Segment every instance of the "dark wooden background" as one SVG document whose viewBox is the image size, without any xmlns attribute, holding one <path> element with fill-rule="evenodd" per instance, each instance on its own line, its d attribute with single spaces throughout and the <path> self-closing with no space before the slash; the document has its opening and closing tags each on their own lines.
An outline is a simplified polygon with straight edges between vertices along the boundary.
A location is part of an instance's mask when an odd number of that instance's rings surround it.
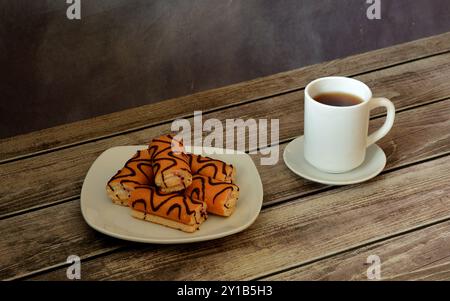
<svg viewBox="0 0 450 301">
<path fill-rule="evenodd" d="M 366 18 L 367 0 L 276 0 L 82 0 L 82 19 L 74 21 L 66 19 L 66 0 L 1 0 L 0 6 L 0 138 L 88 118 L 120 110 L 292 69 L 311 64 L 404 42 L 450 30 L 450 5 L 448 0 L 382 0 L 382 20 L 371 21 Z"/>
</svg>

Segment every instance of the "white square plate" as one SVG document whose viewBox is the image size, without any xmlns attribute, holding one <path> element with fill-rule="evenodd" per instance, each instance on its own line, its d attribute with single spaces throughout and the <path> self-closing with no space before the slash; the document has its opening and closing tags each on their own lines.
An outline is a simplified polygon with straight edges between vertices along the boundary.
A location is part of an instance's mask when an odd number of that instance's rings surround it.
<svg viewBox="0 0 450 301">
<path fill-rule="evenodd" d="M 143 145 L 139 146 L 123 146 L 110 148 L 101 154 L 91 166 L 84 181 L 81 193 L 81 209 L 83 217 L 90 226 L 100 232 L 121 239 L 140 242 L 165 244 L 186 243 L 216 239 L 242 231 L 251 225 L 256 219 L 261 209 L 263 198 L 263 189 L 260 177 L 257 169 L 249 155 L 245 153 L 236 151 L 232 154 L 217 154 L 209 155 L 201 152 L 201 148 L 193 147 L 191 152 L 189 147 L 186 147 L 187 151 L 197 154 L 201 154 L 224 161 L 235 166 L 237 173 L 236 183 L 240 189 L 240 194 L 235 212 L 229 217 L 221 217 L 210 214 L 206 220 L 195 233 L 188 233 L 133 218 L 129 208 L 113 204 L 107 195 L 105 189 L 107 181 L 114 175 L 137 150 L 144 149 L 148 146 Z M 206 147 L 202 150 L 211 153 L 215 149 Z"/>
</svg>

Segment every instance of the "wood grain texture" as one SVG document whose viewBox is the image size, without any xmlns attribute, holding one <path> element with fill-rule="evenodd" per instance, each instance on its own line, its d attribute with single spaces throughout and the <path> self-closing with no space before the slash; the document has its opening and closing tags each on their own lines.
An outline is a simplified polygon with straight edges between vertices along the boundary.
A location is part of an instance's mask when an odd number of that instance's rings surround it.
<svg viewBox="0 0 450 301">
<path fill-rule="evenodd" d="M 6 278 L 27 274 L 46 267 L 64 264 L 66 257 L 71 254 L 76 254 L 84 258 L 104 252 L 114 250 L 118 247 L 124 245 L 121 241 L 109 240 L 105 244 L 98 241 L 101 234 L 93 235 L 94 230 L 90 229 L 82 219 L 78 201 L 74 201 L 5 219 L 0 221 L 0 237 L 4 237 L 0 243 L 0 253 L 2 260 L 0 275 Z M 450 131 L 450 100 L 399 113 L 397 117 L 396 125 L 381 145 L 388 157 L 388 170 L 450 152 L 450 145 L 447 143 Z M 314 183 L 303 179 L 290 172 L 283 162 L 279 161 L 276 166 L 258 166 L 264 186 L 264 204 L 270 204 L 278 203 L 285 200 L 302 197 L 306 200 L 310 199 L 313 192 L 324 191 L 326 186 Z M 358 189 L 369 183 L 351 186 L 346 189 Z M 378 197 L 383 198 L 385 192 L 384 188 L 379 188 Z M 378 118 L 372 126 L 377 127 L 383 120 Z M 406 181 L 403 189 L 408 190 L 409 185 Z M 414 134 L 417 140 L 411 139 Z M 414 188 L 410 191 L 421 191 Z M 33 244 L 29 241 L 33 237 Z"/>
<path fill-rule="evenodd" d="M 366 2 L 356 0 L 319 2 L 312 0 L 295 1 L 151 0 L 106 0 L 84 1 L 81 21 L 71 21 L 64 17 L 68 6 L 65 1 L 29 0 L 2 0 L 0 4 L 0 90 L 5 101 L 0 102 L 0 137 L 5 137 L 102 115 L 167 99 L 223 86 L 342 57 L 424 37 L 450 30 L 450 9 L 446 0 L 414 0 L 387 1 L 383 6 L 383 22 L 374 22 L 365 18 Z M 340 26 L 330 26 L 330 20 Z M 54 113 L 54 107 L 58 107 L 58 113 Z"/>
<path fill-rule="evenodd" d="M 385 170 L 401 167 L 422 160 L 448 153 L 450 152 L 450 112 L 450 100 L 428 105 L 412 110 L 398 113 L 396 117 L 395 125 L 389 134 L 377 144 L 384 150 L 387 157 L 387 162 Z M 282 161 L 274 166 L 262 166 L 255 160 L 263 181 L 264 191 L 264 203 L 269 204 L 293 197 L 297 197 L 324 189 L 324 185 L 315 183 L 296 176 L 289 170 Z M 379 118 L 374 120 L 370 124 L 370 131 L 373 131 L 381 126 L 384 122 L 384 118 Z M 280 154 L 282 154 L 286 143 L 280 146 Z"/>
<path fill-rule="evenodd" d="M 448 51 L 450 50 L 450 32 L 435 36 L 391 47 L 298 69 L 225 87 L 135 108 L 90 119 L 5 139 L 0 140 L 0 162 L 33 154 L 106 137 L 117 133 L 128 132 L 173 120 L 177 118 L 192 116 L 194 110 L 201 110 L 205 112 L 229 106 L 247 102 L 261 98 L 302 88 L 310 81 L 318 77 L 330 75 L 343 75 L 350 76 L 424 57 Z"/>
<path fill-rule="evenodd" d="M 433 226 L 370 245 L 359 249 L 334 256 L 326 259 L 265 278 L 262 280 L 368 280 L 367 271 L 370 266 L 367 262 L 370 255 L 377 255 L 381 261 L 381 280 L 448 280 L 450 276 L 450 222 L 446 221 Z"/>
<path fill-rule="evenodd" d="M 255 224 L 245 231 L 227 238 L 197 244 L 164 246 L 149 245 L 132 246 L 126 249 L 117 251 L 111 254 L 82 262 L 82 280 L 101 279 L 125 279 L 168 280 L 253 279 L 303 263 L 349 249 L 400 232 L 413 229 L 434 220 L 450 218 L 450 155 L 442 158 L 395 171 L 378 177 L 364 184 L 345 187 L 263 210 Z M 66 268 L 60 268 L 45 274 L 38 275 L 35 279 L 66 279 Z"/>
<path fill-rule="evenodd" d="M 4 195 L 0 207 L 0 216 L 37 206 L 54 203 L 65 199 L 78 197 L 83 180 L 90 166 L 100 153 L 111 147 L 121 145 L 146 144 L 151 138 L 170 131 L 170 124 L 164 124 L 146 129 L 68 148 L 42 155 L 0 165 L 0 180 L 4 185 Z M 398 109 L 430 102 L 450 96 L 450 87 L 447 80 L 450 75 L 450 54 L 444 54 L 356 77 L 366 82 L 373 88 L 375 95 L 390 97 Z M 209 118 L 216 118 L 222 120 L 229 118 L 257 119 L 270 117 L 280 119 L 280 139 L 286 141 L 303 133 L 303 91 L 298 91 L 252 103 L 230 108 L 204 115 L 204 119 Z M 395 143 L 387 147 L 396 147 Z M 20 187 L 15 183 L 21 183 Z"/>
</svg>

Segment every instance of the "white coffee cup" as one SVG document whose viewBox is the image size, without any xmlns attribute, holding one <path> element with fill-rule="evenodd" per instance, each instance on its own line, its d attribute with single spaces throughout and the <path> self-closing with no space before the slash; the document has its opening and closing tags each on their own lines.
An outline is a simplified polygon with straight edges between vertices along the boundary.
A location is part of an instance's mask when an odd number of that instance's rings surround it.
<svg viewBox="0 0 450 301">
<path fill-rule="evenodd" d="M 386 98 L 372 98 L 372 92 L 367 85 L 355 79 L 343 77 L 325 77 L 313 81 L 305 87 L 304 134 L 304 156 L 306 161 L 318 169 L 330 173 L 341 173 L 349 171 L 361 165 L 364 161 L 367 148 L 386 135 L 392 127 L 395 119 L 395 108 L 392 102 Z M 359 104 L 348 106 L 333 106 L 318 102 L 313 98 L 325 93 L 344 93 L 356 96 L 363 101 Z M 370 111 L 377 107 L 386 107 L 387 111 L 386 121 L 382 127 L 368 136 L 368 130 Z"/>
</svg>

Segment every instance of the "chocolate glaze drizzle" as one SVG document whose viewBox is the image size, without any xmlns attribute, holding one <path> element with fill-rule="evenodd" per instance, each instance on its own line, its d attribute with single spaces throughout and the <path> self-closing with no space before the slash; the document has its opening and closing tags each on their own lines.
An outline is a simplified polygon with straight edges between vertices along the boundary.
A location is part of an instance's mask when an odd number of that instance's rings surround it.
<svg viewBox="0 0 450 301">
<path fill-rule="evenodd" d="M 183 213 L 190 217 L 193 213 L 195 217 L 196 210 L 191 208 L 191 205 L 203 205 L 202 202 L 195 201 L 182 194 L 176 193 L 165 193 L 159 192 L 156 188 L 148 186 L 139 186 L 135 188 L 135 193 L 139 190 L 145 190 L 146 194 L 146 198 L 144 199 L 142 198 L 134 200 L 130 205 L 134 210 L 136 204 L 142 204 L 144 207 L 144 212 L 151 213 L 157 213 L 166 203 L 171 203 L 171 205 L 168 209 L 163 215 L 168 217 L 173 210 L 178 210 L 178 220 L 182 221 L 181 216 Z M 150 205 L 150 208 L 147 206 Z"/>
<path fill-rule="evenodd" d="M 212 200 L 211 200 L 213 205 L 217 198 L 223 193 L 229 190 L 232 191 L 235 189 L 238 190 L 238 188 L 236 185 L 226 182 L 216 180 L 212 178 L 201 175 L 193 175 L 193 181 L 191 185 L 196 186 L 195 182 L 201 182 L 201 188 L 197 187 L 192 188 L 188 195 L 192 200 L 196 199 L 207 203 L 206 196 L 206 178 L 208 185 L 213 186 L 224 186 L 220 191 L 215 194 Z"/>
<path fill-rule="evenodd" d="M 153 175 L 143 170 L 143 167 L 146 166 L 152 168 L 151 159 L 146 159 L 141 157 L 144 151 L 139 150 L 133 157 L 126 162 L 124 167 L 120 170 L 109 180 L 107 184 L 110 189 L 113 190 L 111 183 L 119 179 L 123 179 L 118 182 L 122 185 L 125 183 L 133 183 L 137 185 L 142 185 L 151 184 L 153 181 Z M 133 163 L 137 163 L 136 167 L 142 174 L 146 178 L 147 182 L 139 182 L 131 179 L 137 175 L 136 170 L 129 166 Z M 128 173 L 125 172 L 128 171 Z"/>
<path fill-rule="evenodd" d="M 177 166 L 181 166 L 177 170 L 183 170 L 189 173 L 191 172 L 189 166 L 188 157 L 183 153 L 174 153 L 172 150 L 172 140 L 179 144 L 180 150 L 183 150 L 182 142 L 177 141 L 172 139 L 174 138 L 170 135 L 166 135 L 161 138 L 153 140 L 149 147 L 149 151 L 152 157 L 153 172 L 155 176 L 161 173 L 163 188 L 167 188 L 165 176 L 165 172 Z M 166 162 L 168 161 L 170 162 L 165 168 L 161 169 L 162 162 Z M 166 147 L 156 144 L 158 143 L 166 145 Z M 184 180 L 184 178 L 182 182 L 184 186 L 186 185 Z"/>
<path fill-rule="evenodd" d="M 188 156 L 189 160 L 189 164 L 193 173 L 204 174 L 202 175 L 209 176 L 215 178 L 219 180 L 231 180 L 232 170 L 233 172 L 233 166 L 226 163 L 220 160 L 213 159 L 209 157 L 206 157 L 198 155 L 189 154 Z M 212 168 L 214 171 L 212 175 L 205 170 L 208 168 Z M 201 166 L 198 168 L 194 168 L 194 163 L 195 163 Z"/>
</svg>

